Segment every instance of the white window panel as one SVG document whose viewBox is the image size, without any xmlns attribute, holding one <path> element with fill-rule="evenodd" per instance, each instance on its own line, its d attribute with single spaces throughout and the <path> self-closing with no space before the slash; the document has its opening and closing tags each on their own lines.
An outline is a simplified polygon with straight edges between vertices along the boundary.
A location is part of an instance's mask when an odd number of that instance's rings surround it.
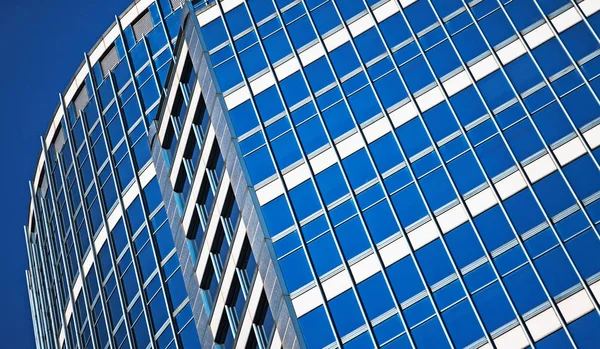
<svg viewBox="0 0 600 349">
<path fill-rule="evenodd" d="M 359 283 L 374 275 L 381 270 L 380 267 L 379 262 L 375 254 L 372 254 L 362 259 L 350 267 L 351 271 L 356 283 Z"/>
<path fill-rule="evenodd" d="M 397 128 L 411 120 L 418 115 L 417 109 L 413 103 L 410 102 L 390 113 L 390 117 L 395 128 Z"/>
<path fill-rule="evenodd" d="M 582 19 L 574 7 L 562 13 L 558 16 L 552 19 L 551 21 L 557 31 L 557 32 L 561 33 L 578 23 Z"/>
<path fill-rule="evenodd" d="M 280 179 L 276 179 L 276 180 L 257 190 L 256 193 L 259 203 L 262 206 L 273 200 L 278 197 L 284 193 L 284 187 Z"/>
<path fill-rule="evenodd" d="M 492 55 L 490 55 L 475 64 L 469 68 L 475 80 L 478 81 L 482 79 L 493 72 L 497 70 L 499 67 L 496 61 Z"/>
<path fill-rule="evenodd" d="M 233 109 L 239 105 L 250 99 L 250 91 L 247 86 L 244 86 L 224 97 L 226 105 L 229 110 Z"/>
<path fill-rule="evenodd" d="M 564 166 L 569 163 L 576 159 L 585 153 L 586 151 L 579 137 L 576 137 L 554 150 L 554 154 L 556 155 L 557 159 L 561 166 Z"/>
<path fill-rule="evenodd" d="M 396 0 L 390 0 L 373 11 L 373 13 L 377 21 L 377 22 L 381 22 L 395 14 L 399 12 L 399 10 L 398 6 L 395 1 Z"/>
<path fill-rule="evenodd" d="M 476 216 L 497 204 L 497 202 L 492 189 L 488 187 L 475 195 L 466 200 L 466 204 L 473 217 Z"/>
<path fill-rule="evenodd" d="M 546 154 L 533 162 L 524 167 L 525 172 L 532 183 L 537 181 L 543 178 L 556 170 L 556 167 L 551 159 L 550 155 Z"/>
<path fill-rule="evenodd" d="M 526 325 L 529 330 L 532 337 L 534 341 L 538 341 L 543 338 L 560 328 L 561 326 L 560 322 L 553 308 L 549 308 L 541 313 L 526 321 Z"/>
<path fill-rule="evenodd" d="M 348 27 L 353 37 L 356 37 L 366 31 L 373 27 L 375 24 L 370 14 L 366 14 L 350 24 Z"/>
<path fill-rule="evenodd" d="M 351 288 L 351 284 L 352 284 L 350 276 L 346 270 L 342 270 L 342 271 L 335 275 L 329 278 L 322 283 L 323 290 L 327 299 L 329 300 L 333 298 L 347 290 Z"/>
<path fill-rule="evenodd" d="M 393 130 L 388 120 L 384 117 L 369 125 L 363 129 L 364 135 L 368 143 L 371 143 L 387 134 Z"/>
<path fill-rule="evenodd" d="M 501 199 L 504 200 L 518 192 L 527 186 L 525 181 L 523 177 L 519 171 L 517 171 L 504 178 L 495 184 L 495 186 Z"/>
<path fill-rule="evenodd" d="M 409 240 L 412 244 L 414 251 L 424 246 L 439 237 L 439 233 L 437 228 L 434 222 L 430 220 L 413 231 L 408 234 Z"/>
</svg>

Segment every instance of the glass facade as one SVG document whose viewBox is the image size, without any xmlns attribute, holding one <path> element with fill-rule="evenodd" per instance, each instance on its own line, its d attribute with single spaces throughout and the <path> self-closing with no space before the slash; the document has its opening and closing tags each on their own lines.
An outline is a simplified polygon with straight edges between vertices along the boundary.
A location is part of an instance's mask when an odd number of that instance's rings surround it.
<svg viewBox="0 0 600 349">
<path fill-rule="evenodd" d="M 214 341 L 226 347 L 288 347 L 279 319 L 270 334 L 257 339 L 244 332 L 244 314 L 257 314 L 238 304 L 253 298 L 244 277 L 227 281 L 227 271 L 235 268 L 236 240 L 246 241 L 244 229 L 255 257 L 259 255 L 249 231 L 254 213 L 267 248 L 257 257 L 259 268 L 271 258 L 290 319 L 301 347 L 312 348 L 597 347 L 600 324 L 600 266 L 597 255 L 600 250 L 600 105 L 599 101 L 600 49 L 600 3 L 594 0 L 475 0 L 228 0 L 211 4 L 186 18 L 176 54 L 179 64 L 169 78 L 171 86 L 156 125 L 161 150 L 154 163 L 165 160 L 165 188 L 172 187 L 185 235 L 190 256 L 206 304 L 198 317 L 208 317 Z M 237 231 L 227 222 L 233 195 L 242 215 Z M 186 92 L 188 76 L 195 76 L 201 92 Z M 221 158 L 214 160 L 212 149 L 220 149 Z"/>
<path fill-rule="evenodd" d="M 121 16 L 83 63 L 63 97 L 46 137 L 31 191 L 30 219 L 26 228 L 30 266 L 28 277 L 37 345 L 41 348 L 348 348 L 596 348 L 600 340 L 600 114 L 600 1 L 594 0 L 252 0 L 188 1 L 138 1 Z"/>
<path fill-rule="evenodd" d="M 154 119 L 172 61 L 173 51 L 180 25 L 181 11 L 179 1 L 137 1 L 116 22 L 88 55 L 61 99 L 48 133 L 42 140 L 43 148 L 34 180 L 31 186 L 31 208 L 26 234 L 29 258 L 28 278 L 37 348 L 199 348 L 199 340 L 165 208 L 153 165 L 147 135 L 149 124 Z"/>
</svg>

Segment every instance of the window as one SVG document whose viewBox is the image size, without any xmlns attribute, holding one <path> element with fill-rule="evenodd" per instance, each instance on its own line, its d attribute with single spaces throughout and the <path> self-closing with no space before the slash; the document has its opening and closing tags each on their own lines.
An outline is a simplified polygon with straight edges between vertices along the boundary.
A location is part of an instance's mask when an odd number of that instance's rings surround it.
<svg viewBox="0 0 600 349">
<path fill-rule="evenodd" d="M 245 237 L 244 242 L 240 256 L 238 261 L 237 272 L 240 279 L 240 283 L 247 293 L 249 292 L 256 269 L 256 261 L 253 254 L 250 243 L 247 237 Z"/>
<path fill-rule="evenodd" d="M 215 339 L 215 344 L 216 342 L 218 348 L 222 349 L 226 349 L 233 348 L 235 337 L 229 324 L 227 316 L 222 316 L 220 325 L 219 325 Z"/>
<path fill-rule="evenodd" d="M 307 348 L 312 349 L 322 348 L 327 346 L 335 340 L 332 329 L 323 306 L 320 306 L 303 316 L 298 320 Z"/>
<path fill-rule="evenodd" d="M 240 211 L 234 196 L 233 189 L 229 187 L 223 210 L 222 217 L 222 222 L 225 229 L 228 235 L 232 237 L 235 235 L 236 231 L 240 218 Z"/>
<path fill-rule="evenodd" d="M 275 328 L 275 324 L 274 320 L 266 295 L 263 291 L 255 317 L 253 326 L 255 334 L 258 339 L 260 347 L 263 348 L 268 348 Z"/>
<path fill-rule="evenodd" d="M 193 214 L 188 232 L 187 237 L 189 243 L 192 260 L 196 262 L 201 248 L 204 235 L 204 227 L 201 223 L 198 211 L 196 210 Z"/>
<path fill-rule="evenodd" d="M 207 172 L 212 187 L 215 192 L 219 186 L 222 176 L 224 168 L 224 162 L 218 145 L 215 140 L 212 149 L 211 154 L 208 161 L 207 168 Z"/>
<path fill-rule="evenodd" d="M 216 300 L 218 287 L 218 281 L 214 271 L 213 265 L 210 263 L 208 263 L 204 276 L 200 285 L 202 296 L 205 306 L 207 310 L 207 314 L 210 314 L 215 300 Z"/>
<path fill-rule="evenodd" d="M 246 303 L 247 293 L 243 292 L 238 278 L 234 278 L 226 301 L 226 313 L 232 328 L 233 328 L 236 333 L 237 329 L 240 324 L 242 319 L 243 313 Z"/>
<path fill-rule="evenodd" d="M 196 208 L 199 213 L 203 226 L 206 227 L 214 202 L 215 194 L 208 180 L 206 174 L 204 177 L 197 204 L 196 203 Z"/>
<path fill-rule="evenodd" d="M 213 243 L 210 256 L 213 264 L 214 270 L 219 280 L 225 268 L 228 255 L 230 247 L 230 239 L 225 233 L 221 224 L 217 228 L 216 234 Z"/>
<path fill-rule="evenodd" d="M 190 100 L 196 84 L 196 72 L 194 68 L 190 57 L 186 55 L 186 60 L 184 66 L 180 83 L 182 90 L 187 100 Z"/>
</svg>

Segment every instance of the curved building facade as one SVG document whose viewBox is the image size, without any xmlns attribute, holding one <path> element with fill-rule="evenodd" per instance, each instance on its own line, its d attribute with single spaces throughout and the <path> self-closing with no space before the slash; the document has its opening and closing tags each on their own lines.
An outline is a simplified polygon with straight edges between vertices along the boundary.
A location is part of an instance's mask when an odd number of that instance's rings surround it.
<svg viewBox="0 0 600 349">
<path fill-rule="evenodd" d="M 199 341 L 173 240 L 151 158 L 147 137 L 148 125 L 155 115 L 166 77 L 172 63 L 173 49 L 179 29 L 181 7 L 178 1 L 148 1 L 140 0 L 131 5 L 116 21 L 87 55 L 65 92 L 57 102 L 58 106 L 47 133 L 41 140 L 42 149 L 34 179 L 31 184 L 31 200 L 29 220 L 26 231 L 29 259 L 28 279 L 37 348 L 199 348 Z"/>
<path fill-rule="evenodd" d="M 228 348 L 596 348 L 600 342 L 600 131 L 600 2 L 591 0 L 238 0 L 177 2 L 138 1 L 117 22 L 88 56 L 63 97 L 46 137 L 32 189 L 30 221 L 26 229 L 30 260 L 29 284 L 38 347 Z"/>
<path fill-rule="evenodd" d="M 200 289 L 201 306 L 194 307 L 203 346 L 218 344 L 224 347 L 380 348 L 595 348 L 600 341 L 600 233 L 600 100 L 600 3 L 595 0 L 485 0 L 481 1 L 415 0 L 224 0 L 195 11 L 188 2 L 182 18 L 182 33 L 175 50 L 176 60 L 151 138 L 154 162 L 175 234 L 184 270 L 194 270 L 197 277 L 185 280 Z M 258 269 L 252 278 L 245 277 L 245 246 L 249 247 Z M 264 320 L 258 304 L 267 304 L 272 316 Z"/>
</svg>

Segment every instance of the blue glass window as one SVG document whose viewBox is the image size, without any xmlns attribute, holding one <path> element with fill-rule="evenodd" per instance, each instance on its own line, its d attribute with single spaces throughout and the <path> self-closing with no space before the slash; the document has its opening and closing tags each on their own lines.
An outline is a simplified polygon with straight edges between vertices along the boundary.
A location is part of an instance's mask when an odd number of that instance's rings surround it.
<svg viewBox="0 0 600 349">
<path fill-rule="evenodd" d="M 335 139 L 345 133 L 354 128 L 354 125 L 351 116 L 347 107 L 344 102 L 339 102 L 333 106 L 324 111 L 323 111 L 322 115 L 326 126 L 332 138 Z"/>
<path fill-rule="evenodd" d="M 314 281 L 303 249 L 299 249 L 283 258 L 279 262 L 283 275 L 284 280 L 289 292 L 292 292 L 312 281 Z"/>
<path fill-rule="evenodd" d="M 227 35 L 224 24 L 221 18 L 217 18 L 202 28 L 202 32 L 207 34 L 203 35 L 204 41 L 209 51 L 218 46 L 222 43 L 228 40 Z"/>
<path fill-rule="evenodd" d="M 433 318 L 420 325 L 416 328 L 412 330 L 414 340 L 417 347 L 430 348 L 450 348 L 450 344 L 444 333 L 439 320 L 437 317 L 433 317 Z"/>
<path fill-rule="evenodd" d="M 314 213 L 321 208 L 315 189 L 311 181 L 309 179 L 303 183 L 292 189 L 291 189 L 289 193 L 291 202 L 297 217 L 299 221 L 300 221 Z"/>
<path fill-rule="evenodd" d="M 375 172 L 372 166 L 369 158 L 367 153 L 365 149 L 361 149 L 348 157 L 342 160 L 342 163 L 349 180 L 351 186 L 355 190 L 375 177 Z"/>
<path fill-rule="evenodd" d="M 543 255 L 534 261 L 535 266 L 536 266 L 541 277 L 551 296 L 555 297 L 562 292 L 578 283 L 578 279 L 565 254 L 561 248 L 556 248 L 551 251 Z"/>
<path fill-rule="evenodd" d="M 312 117 L 312 118 L 298 126 L 296 130 L 297 130 L 299 139 L 306 154 L 310 154 L 328 143 L 328 140 L 325 131 L 319 118 L 317 117 Z"/>
<path fill-rule="evenodd" d="M 351 332 L 365 323 L 361 313 L 357 300 L 352 291 L 353 290 L 349 290 L 329 301 L 329 305 L 334 323 L 340 335 L 343 336 Z"/>
<path fill-rule="evenodd" d="M 336 247 L 332 234 L 328 232 L 308 244 L 308 250 L 317 274 L 320 277 L 335 268 L 341 265 L 342 261 Z"/>
<path fill-rule="evenodd" d="M 334 69 L 340 79 L 349 73 L 360 67 L 359 61 L 350 43 L 347 43 L 343 45 L 330 52 L 330 56 Z"/>
<path fill-rule="evenodd" d="M 512 311 L 506 297 L 499 284 L 496 282 L 473 295 L 473 299 L 476 307 L 488 332 L 492 332 L 515 318 L 515 315 Z"/>
<path fill-rule="evenodd" d="M 280 86 L 282 91 L 283 97 L 288 107 L 293 106 L 309 96 L 309 92 L 307 87 L 300 72 L 297 72 L 286 78 L 280 82 Z"/>
<path fill-rule="evenodd" d="M 385 173 L 386 171 L 403 162 L 403 158 L 399 148 L 393 135 L 392 134 L 388 134 L 369 144 L 368 146 L 376 166 L 380 173 Z"/>
<path fill-rule="evenodd" d="M 492 251 L 514 238 L 514 235 L 507 220 L 499 207 L 495 206 L 474 218 L 474 222 L 479 232 L 488 251 Z"/>
<path fill-rule="evenodd" d="M 344 257 L 348 260 L 356 256 L 369 248 L 369 243 L 364 229 L 359 218 L 355 217 L 335 228 L 336 236 L 338 237 Z"/>
<path fill-rule="evenodd" d="M 326 3 L 311 11 L 311 15 L 316 27 L 319 34 L 323 35 L 342 23 L 338 15 L 332 2 L 328 1 Z M 322 1 L 318 1 L 319 3 Z"/>
<path fill-rule="evenodd" d="M 363 212 L 366 225 L 375 244 L 376 244 L 382 241 L 396 233 L 399 232 L 399 228 L 396 222 L 391 208 L 387 201 L 382 201 Z"/>
<path fill-rule="evenodd" d="M 547 299 L 541 286 L 530 264 L 527 264 L 504 278 L 505 285 L 518 312 L 522 315 L 546 301 Z"/>
<path fill-rule="evenodd" d="M 446 311 L 441 315 L 446 325 L 453 344 L 458 348 L 463 348 L 476 341 L 484 335 L 483 331 L 479 324 L 472 307 L 467 300 L 464 300 Z"/>
<path fill-rule="evenodd" d="M 323 57 L 310 64 L 304 68 L 306 73 L 309 84 L 313 92 L 319 91 L 328 85 L 334 82 L 335 80 L 326 58 Z"/>
<path fill-rule="evenodd" d="M 399 303 L 402 303 L 425 289 L 415 265 L 410 256 L 402 259 L 386 268 L 391 285 Z"/>
<path fill-rule="evenodd" d="M 405 228 L 416 222 L 427 215 L 427 211 L 424 205 L 420 195 L 415 185 L 412 184 L 391 196 L 393 205 L 403 227 Z"/>
<path fill-rule="evenodd" d="M 431 145 L 431 143 L 428 138 L 422 123 L 418 118 L 414 118 L 396 130 L 398 137 L 406 155 L 406 156 L 410 158 Z"/>
<path fill-rule="evenodd" d="M 245 157 L 247 166 L 252 182 L 255 184 L 259 183 L 272 175 L 276 172 L 270 156 L 268 151 L 266 147 L 263 147 L 248 155 Z"/>
<path fill-rule="evenodd" d="M 456 199 L 456 195 L 446 174 L 443 168 L 438 168 L 424 177 L 418 180 L 426 200 L 432 211 L 435 211 L 447 204 Z"/>
<path fill-rule="evenodd" d="M 275 159 L 280 169 L 284 169 L 301 159 L 302 155 L 295 137 L 292 132 L 287 132 L 287 133 L 271 142 L 272 147 Z"/>
<path fill-rule="evenodd" d="M 304 334 L 304 338 L 307 348 L 312 349 L 322 348 L 335 341 L 335 338 L 325 311 L 324 306 L 320 306 L 298 319 L 302 334 Z"/>
<path fill-rule="evenodd" d="M 458 268 L 463 268 L 480 258 L 484 256 L 483 251 L 475 232 L 469 223 L 465 223 L 446 234 L 446 243 L 447 243 L 453 258 Z"/>
<path fill-rule="evenodd" d="M 316 175 L 316 181 L 325 204 L 328 205 L 332 203 L 343 196 L 349 193 L 349 190 L 345 183 L 340 167 L 337 165 L 335 165 L 330 167 L 322 172 Z"/>
<path fill-rule="evenodd" d="M 293 220 L 287 202 L 283 196 L 281 196 L 262 206 L 262 211 L 268 228 L 272 236 L 274 236 L 278 233 L 293 225 Z"/>
</svg>

